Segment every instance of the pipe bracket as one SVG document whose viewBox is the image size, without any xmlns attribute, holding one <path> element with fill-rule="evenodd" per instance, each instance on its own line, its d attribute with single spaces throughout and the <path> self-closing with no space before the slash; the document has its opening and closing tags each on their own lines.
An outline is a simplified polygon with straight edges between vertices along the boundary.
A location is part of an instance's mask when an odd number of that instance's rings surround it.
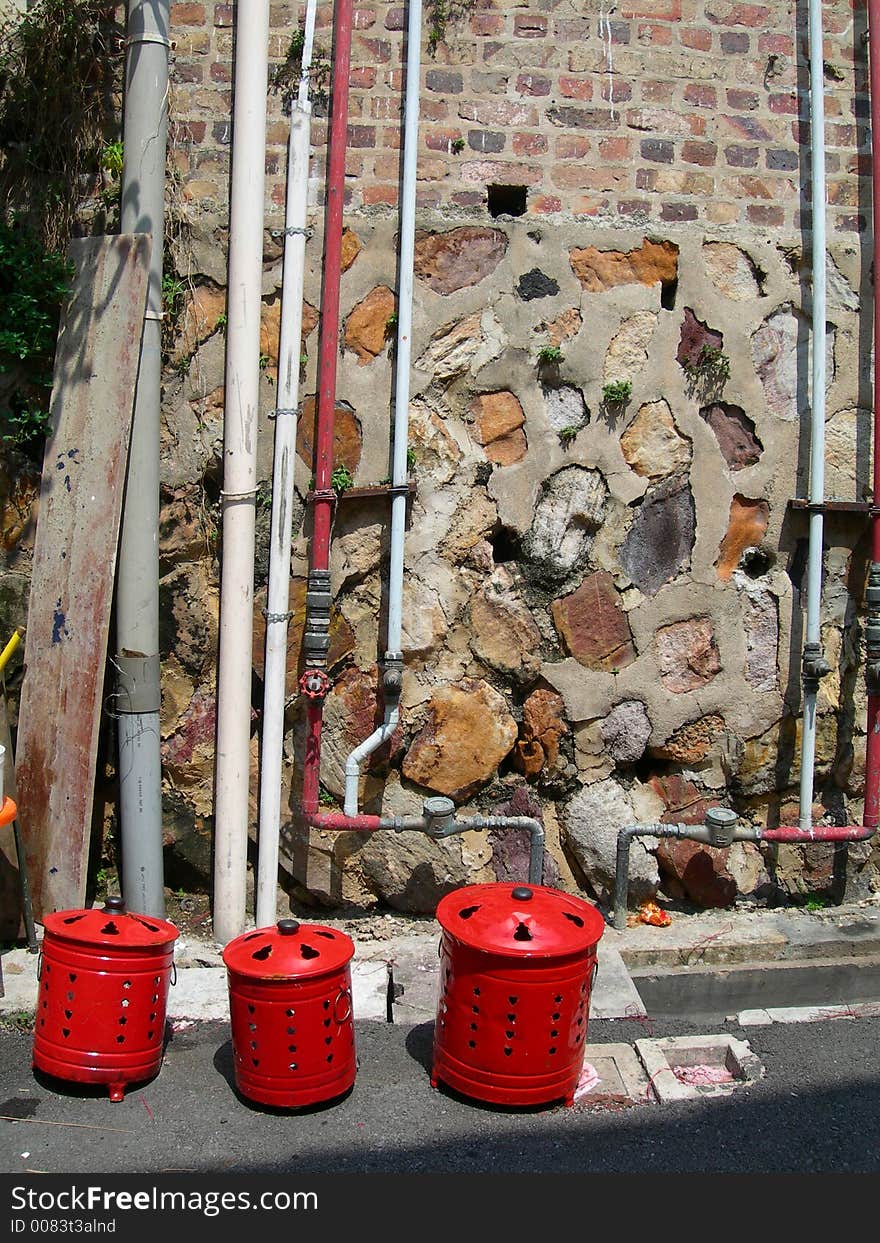
<svg viewBox="0 0 880 1243">
<path fill-rule="evenodd" d="M 267 417 L 272 420 L 282 416 L 289 416 L 298 417 L 301 413 L 301 405 L 294 407 L 278 407 L 268 413 Z"/>
<path fill-rule="evenodd" d="M 310 227 L 291 226 L 283 229 L 275 229 L 270 231 L 272 238 L 278 238 L 286 236 L 302 235 L 309 241 L 312 237 L 315 231 Z"/>
<path fill-rule="evenodd" d="M 161 706 L 160 683 L 160 664 L 159 655 L 126 655 L 118 654 L 113 658 L 116 670 L 115 711 L 120 715 L 158 712 Z"/>
</svg>

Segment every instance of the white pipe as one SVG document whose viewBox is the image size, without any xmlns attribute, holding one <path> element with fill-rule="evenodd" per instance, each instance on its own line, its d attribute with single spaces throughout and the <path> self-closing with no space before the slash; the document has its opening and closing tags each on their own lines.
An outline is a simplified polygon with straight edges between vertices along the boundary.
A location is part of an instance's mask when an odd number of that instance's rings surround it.
<svg viewBox="0 0 880 1243">
<path fill-rule="evenodd" d="M 121 187 L 120 232 L 151 234 L 149 285 L 141 343 L 119 550 L 116 599 L 116 702 L 122 894 L 129 909 L 162 918 L 165 912 L 161 797 L 158 551 L 163 229 L 166 150 L 170 0 L 128 0 L 123 137 L 124 162 Z"/>
<path fill-rule="evenodd" d="M 812 268 L 812 360 L 809 500 L 812 506 L 821 506 L 824 500 L 825 415 L 826 397 L 826 220 L 824 86 L 823 43 L 821 0 L 809 0 L 811 140 Z M 808 563 L 806 577 L 806 610 L 804 632 L 804 644 L 819 645 L 822 574 L 823 514 L 821 508 L 811 508 L 809 518 Z M 799 817 L 801 828 L 811 826 L 816 733 L 817 678 L 804 682 Z"/>
<path fill-rule="evenodd" d="M 298 101 L 292 109 L 289 136 L 279 352 L 278 395 L 275 432 L 269 574 L 267 597 L 258 844 L 258 865 L 255 920 L 258 928 L 275 924 L 277 912 L 277 890 L 287 654 L 291 532 L 301 344 L 310 141 L 311 102 L 307 99 L 317 0 L 308 0 Z"/>
<path fill-rule="evenodd" d="M 403 179 L 402 177 L 397 341 L 395 359 L 395 407 L 393 433 L 392 487 L 390 554 L 387 640 L 387 655 L 400 660 L 402 643 L 402 606 L 406 512 L 407 456 L 412 338 L 415 225 L 421 59 L 422 0 L 410 0 L 408 17 Z M 351 815 L 358 814 L 358 766 L 391 735 L 397 722 L 396 705 L 386 708 L 384 724 L 350 754 L 346 762 L 345 813 Z"/>
<path fill-rule="evenodd" d="M 255 532 L 256 455 L 258 431 L 260 328 L 265 172 L 266 107 L 268 76 L 269 0 L 251 0 L 237 6 L 235 53 L 227 306 L 222 539 L 215 785 L 214 938 L 223 945 L 244 931 L 246 903 Z"/>
</svg>

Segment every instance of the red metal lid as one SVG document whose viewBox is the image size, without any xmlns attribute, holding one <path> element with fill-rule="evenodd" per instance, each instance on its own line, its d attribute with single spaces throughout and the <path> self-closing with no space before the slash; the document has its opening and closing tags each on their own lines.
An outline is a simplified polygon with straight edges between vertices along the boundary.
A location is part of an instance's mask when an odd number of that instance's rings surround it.
<svg viewBox="0 0 880 1243">
<path fill-rule="evenodd" d="M 47 914 L 42 921 L 46 931 L 56 937 L 82 944 L 121 948 L 131 947 L 142 948 L 168 946 L 179 937 L 179 929 L 163 919 L 127 911 L 123 899 L 118 897 L 107 897 L 103 908 L 61 911 Z"/>
<path fill-rule="evenodd" d="M 554 957 L 585 951 L 595 946 L 603 934 L 605 921 L 600 912 L 583 900 L 550 887 L 496 882 L 465 887 L 446 895 L 438 904 L 436 916 L 442 928 L 458 941 L 474 949 L 517 958 Z"/>
<path fill-rule="evenodd" d="M 263 979 L 278 979 L 301 978 L 323 974 L 342 968 L 352 959 L 355 951 L 354 943 L 344 932 L 316 924 L 302 924 L 294 919 L 281 919 L 278 923 L 243 934 L 227 944 L 221 955 L 228 969 L 244 976 Z"/>
</svg>

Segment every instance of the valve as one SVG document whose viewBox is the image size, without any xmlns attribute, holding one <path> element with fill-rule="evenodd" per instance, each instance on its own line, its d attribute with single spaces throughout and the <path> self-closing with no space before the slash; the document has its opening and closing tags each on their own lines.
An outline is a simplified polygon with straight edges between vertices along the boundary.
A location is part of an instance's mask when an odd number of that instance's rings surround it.
<svg viewBox="0 0 880 1243">
<path fill-rule="evenodd" d="M 320 669 L 310 669 L 305 671 L 299 680 L 299 687 L 302 694 L 313 701 L 326 698 L 331 688 L 330 678 Z"/>
<path fill-rule="evenodd" d="M 439 838 L 446 836 L 455 831 L 454 823 L 455 811 L 455 805 L 452 799 L 443 796 L 425 798 L 423 805 L 423 815 L 425 822 L 425 831 L 430 837 Z"/>
<path fill-rule="evenodd" d="M 805 686 L 815 689 L 818 685 L 819 680 L 831 672 L 831 666 L 823 654 L 821 647 L 818 643 L 806 643 L 804 646 L 802 664 L 802 676 Z"/>
</svg>

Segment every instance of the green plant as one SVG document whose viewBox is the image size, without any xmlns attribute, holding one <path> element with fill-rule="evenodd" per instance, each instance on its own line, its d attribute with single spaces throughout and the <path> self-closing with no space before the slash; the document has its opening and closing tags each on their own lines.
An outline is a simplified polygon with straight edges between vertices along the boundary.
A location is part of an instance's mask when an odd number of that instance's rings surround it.
<svg viewBox="0 0 880 1243">
<path fill-rule="evenodd" d="M 41 456 L 43 442 L 49 427 L 49 396 L 60 309 L 70 292 L 74 267 L 60 254 L 46 249 L 34 231 L 27 226 L 0 220 L 0 304 L 4 308 L 0 327 L 0 439 L 36 460 Z"/>
<path fill-rule="evenodd" d="M 560 364 L 564 359 L 563 351 L 559 346 L 545 345 L 538 350 L 537 357 L 538 364 L 541 366 L 552 366 Z"/>
<path fill-rule="evenodd" d="M 344 465 L 340 464 L 335 467 L 331 475 L 331 486 L 338 494 L 352 487 L 354 480 L 352 475 L 348 468 Z"/>
<path fill-rule="evenodd" d="M 572 425 L 568 425 L 560 429 L 558 433 L 559 440 L 562 446 L 566 448 L 573 442 L 581 428 Z"/>
<path fill-rule="evenodd" d="M 320 807 L 333 807 L 336 805 L 336 801 L 333 795 L 321 784 L 319 788 L 318 802 Z"/>
<path fill-rule="evenodd" d="M 617 406 L 624 405 L 632 395 L 632 384 L 628 379 L 608 382 L 603 387 L 603 403 L 608 406 Z"/>
<path fill-rule="evenodd" d="M 450 23 L 461 18 L 474 8 L 474 0 L 427 0 L 426 7 L 426 23 L 428 31 L 427 49 L 430 55 L 434 56 L 440 43 L 445 40 Z"/>
<path fill-rule="evenodd" d="M 731 366 L 729 358 L 723 352 L 721 348 L 704 343 L 695 360 L 684 360 L 681 364 L 691 389 L 700 391 L 706 394 L 720 391 L 729 378 Z"/>
<path fill-rule="evenodd" d="M 115 177 L 121 176 L 124 164 L 124 149 L 122 141 L 117 140 L 106 144 L 101 154 L 100 166 Z"/>
<path fill-rule="evenodd" d="M 81 207 L 84 187 L 96 187 L 102 167 L 102 153 L 112 151 L 115 144 L 107 141 L 118 125 L 118 94 L 122 86 L 124 47 L 114 20 L 114 6 L 104 0 L 35 0 L 23 14 L 18 6 L 4 6 L 5 17 L 0 18 L 0 205 L 7 220 L 11 213 L 28 220 L 48 250 L 64 251 Z"/>
<path fill-rule="evenodd" d="M 299 91 L 299 86 L 302 75 L 302 60 L 305 44 L 305 36 L 302 28 L 298 28 L 292 35 L 283 61 L 273 69 L 269 76 L 269 84 L 272 90 L 281 94 L 283 111 L 288 114 Z M 314 46 L 308 73 L 309 85 L 309 95 L 313 103 L 325 106 L 329 101 L 328 87 L 330 79 L 331 65 L 328 55 L 322 47 Z"/>
<path fill-rule="evenodd" d="M 833 904 L 829 899 L 817 895 L 813 895 L 808 898 L 804 904 L 804 909 L 810 912 L 814 912 L 822 910 Z"/>
<path fill-rule="evenodd" d="M 384 334 L 386 340 L 391 339 L 397 330 L 398 322 L 398 313 L 394 311 L 389 314 L 386 321 Z"/>
<path fill-rule="evenodd" d="M 464 151 L 466 144 L 464 138 L 458 137 L 451 141 L 450 147 L 452 154 L 459 154 Z"/>
<path fill-rule="evenodd" d="M 408 474 L 414 473 L 417 463 L 417 459 L 415 451 L 412 447 L 408 447 L 406 451 L 406 465 Z"/>
<path fill-rule="evenodd" d="M 33 1030 L 35 1016 L 26 1010 L 14 1010 L 0 1014 L 0 1030 L 14 1031 L 25 1033 Z"/>
<path fill-rule="evenodd" d="M 227 328 L 228 320 L 226 312 L 222 312 L 217 318 L 215 325 L 215 329 L 225 333 Z"/>
</svg>

